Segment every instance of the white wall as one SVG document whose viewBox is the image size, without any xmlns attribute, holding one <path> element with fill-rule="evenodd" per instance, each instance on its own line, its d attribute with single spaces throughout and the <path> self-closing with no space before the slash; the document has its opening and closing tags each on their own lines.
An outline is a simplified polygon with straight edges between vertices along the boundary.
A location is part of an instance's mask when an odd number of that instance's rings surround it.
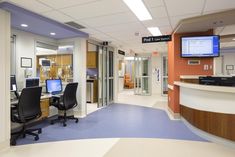
<svg viewBox="0 0 235 157">
<path fill-rule="evenodd" d="M 93 44 L 89 43 L 88 44 L 88 51 L 97 51 L 97 46 Z"/>
<path fill-rule="evenodd" d="M 31 76 L 35 77 L 36 75 L 36 50 L 35 52 L 36 45 L 35 47 L 36 41 L 41 41 L 47 43 L 56 44 L 57 41 L 53 39 L 49 38 L 22 31 L 18 30 L 12 29 L 12 35 L 16 35 L 16 62 L 14 66 L 14 63 L 11 65 L 16 67 L 16 72 L 17 84 L 20 89 L 23 88 L 25 78 L 24 73 L 25 68 L 21 68 L 21 57 L 33 58 L 32 59 L 32 65 L 33 75 Z"/>
<path fill-rule="evenodd" d="M 162 81 L 161 75 L 162 71 L 160 70 L 162 70 L 161 66 L 162 68 L 161 63 L 161 55 L 157 56 L 152 56 L 152 94 L 161 94 L 162 85 L 161 81 Z M 159 69 L 160 71 L 160 81 L 157 81 L 157 77 L 156 72 L 154 72 L 155 69 Z"/>
<path fill-rule="evenodd" d="M 228 53 L 229 52 L 225 53 L 221 53 L 221 56 L 217 58 L 214 59 L 215 61 L 214 65 L 215 69 L 215 75 L 221 75 L 219 74 L 227 75 L 231 74 L 235 75 L 235 70 L 227 71 L 226 69 L 226 65 L 233 65 L 235 69 L 235 49 L 234 52 Z"/>
<path fill-rule="evenodd" d="M 0 9 L 0 60 L 0 75 L 1 73 L 0 82 L 0 88 L 1 86 L 0 95 L 0 150 L 9 147 L 10 135 L 10 78 L 10 28 L 10 14 L 7 12 Z"/>
</svg>

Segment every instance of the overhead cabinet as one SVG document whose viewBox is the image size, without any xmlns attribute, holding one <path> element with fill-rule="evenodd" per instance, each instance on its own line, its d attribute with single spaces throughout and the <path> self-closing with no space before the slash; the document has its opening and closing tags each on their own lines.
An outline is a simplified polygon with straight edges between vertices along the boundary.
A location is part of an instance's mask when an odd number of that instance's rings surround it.
<svg viewBox="0 0 235 157">
<path fill-rule="evenodd" d="M 97 64 L 98 66 L 97 61 L 97 52 L 92 51 L 88 51 L 87 54 L 87 68 L 97 68 L 98 67 Z"/>
</svg>

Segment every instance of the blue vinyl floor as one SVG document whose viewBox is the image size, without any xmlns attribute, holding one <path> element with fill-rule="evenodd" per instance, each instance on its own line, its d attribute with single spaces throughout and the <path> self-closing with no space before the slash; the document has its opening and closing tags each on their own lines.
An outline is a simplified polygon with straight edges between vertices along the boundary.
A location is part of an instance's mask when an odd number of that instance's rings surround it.
<svg viewBox="0 0 235 157">
<path fill-rule="evenodd" d="M 28 136 L 24 139 L 17 140 L 17 145 L 47 142 L 67 140 L 85 139 L 96 138 L 159 138 L 174 139 L 185 140 L 202 141 L 206 141 L 189 130 L 183 122 L 179 121 L 171 121 L 168 117 L 165 111 L 156 109 L 138 106 L 133 105 L 119 104 L 113 104 L 109 106 L 92 113 L 84 118 L 80 119 L 79 123 L 75 123 L 74 121 L 70 121 L 67 123 L 67 127 L 63 127 L 61 123 L 57 123 L 51 126 L 48 121 L 42 122 L 44 123 L 37 126 L 42 127 L 42 134 L 40 134 L 40 140 L 36 142 L 34 141 L 32 136 Z"/>
</svg>

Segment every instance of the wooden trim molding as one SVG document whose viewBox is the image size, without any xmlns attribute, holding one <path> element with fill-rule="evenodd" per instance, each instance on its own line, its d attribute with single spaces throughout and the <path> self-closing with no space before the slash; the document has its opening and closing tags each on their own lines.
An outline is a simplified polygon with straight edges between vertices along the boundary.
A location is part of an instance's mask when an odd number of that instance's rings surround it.
<svg viewBox="0 0 235 157">
<path fill-rule="evenodd" d="M 180 106 L 180 112 L 181 116 L 191 124 L 197 128 L 214 135 L 217 136 L 233 141 L 235 141 L 235 114 L 227 114 L 212 112 L 203 111 L 194 109 L 181 105 Z"/>
</svg>

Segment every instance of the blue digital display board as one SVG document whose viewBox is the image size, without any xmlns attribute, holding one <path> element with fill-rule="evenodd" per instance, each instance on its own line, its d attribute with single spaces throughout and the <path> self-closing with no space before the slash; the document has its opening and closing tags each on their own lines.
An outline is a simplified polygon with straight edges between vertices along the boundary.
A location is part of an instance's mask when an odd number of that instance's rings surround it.
<svg viewBox="0 0 235 157">
<path fill-rule="evenodd" d="M 220 54 L 220 40 L 219 36 L 199 36 L 195 37 L 182 37 L 181 40 L 181 57 L 218 57 Z"/>
</svg>

